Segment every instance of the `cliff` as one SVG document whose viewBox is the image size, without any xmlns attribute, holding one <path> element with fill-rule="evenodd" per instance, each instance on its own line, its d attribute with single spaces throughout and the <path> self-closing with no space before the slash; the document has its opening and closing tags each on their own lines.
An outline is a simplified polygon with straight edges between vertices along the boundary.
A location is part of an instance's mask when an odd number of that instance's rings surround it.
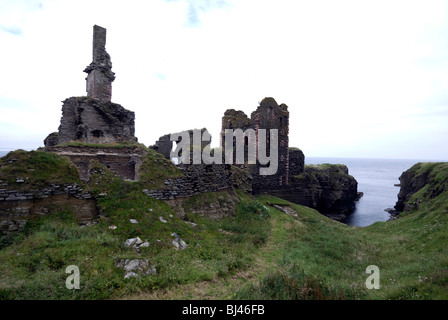
<svg viewBox="0 0 448 320">
<path fill-rule="evenodd" d="M 433 200 L 447 190 L 448 172 L 448 163 L 444 162 L 427 162 L 425 163 L 418 163 L 413 166 L 402 174 L 399 178 L 401 187 L 398 196 L 398 200 L 395 206 L 396 212 L 410 211 L 415 208 L 419 208 L 422 203 Z"/>
<path fill-rule="evenodd" d="M 271 191 L 270 193 L 278 197 L 289 201 L 316 209 L 321 213 L 325 214 L 336 220 L 340 220 L 352 213 L 355 207 L 355 203 L 359 198 L 359 194 L 357 191 L 357 182 L 354 177 L 348 174 L 348 169 L 345 165 L 339 164 L 322 164 L 320 165 L 305 165 L 302 173 L 292 176 L 289 185 L 283 188 Z"/>
</svg>

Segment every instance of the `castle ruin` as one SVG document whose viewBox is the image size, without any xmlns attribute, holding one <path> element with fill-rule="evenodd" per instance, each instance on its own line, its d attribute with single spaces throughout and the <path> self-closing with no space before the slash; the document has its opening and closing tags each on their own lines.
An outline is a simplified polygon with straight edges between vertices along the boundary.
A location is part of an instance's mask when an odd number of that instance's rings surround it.
<svg viewBox="0 0 448 320">
<path fill-rule="evenodd" d="M 61 121 L 57 132 L 50 133 L 44 141 L 45 151 L 68 157 L 77 168 L 81 180 L 88 181 L 97 161 L 125 180 L 139 181 L 142 187 L 141 191 L 150 197 L 165 201 L 181 219 L 185 214 L 185 205 L 191 197 L 205 193 L 215 199 L 205 201 L 197 207 L 188 207 L 191 212 L 217 218 L 235 214 L 239 199 L 234 190 L 239 189 L 249 194 L 266 193 L 299 204 L 314 208 L 323 213 L 339 213 L 343 216 L 351 212 L 358 197 L 356 180 L 348 174 L 348 168 L 343 165 L 305 166 L 303 152 L 299 149 L 289 147 L 289 115 L 288 106 L 276 102 L 274 98 L 264 98 L 249 118 L 244 112 L 229 108 L 222 118 L 221 146 L 224 151 L 229 147 L 234 147 L 228 156 L 233 158 L 232 164 L 226 163 L 227 159 L 221 163 L 177 164 L 178 174 L 168 178 L 162 174 L 162 182 L 155 187 L 153 182 L 141 168 L 163 172 L 163 166 L 175 166 L 169 161 L 159 162 L 147 148 L 137 143 L 135 135 L 134 113 L 111 101 L 112 95 L 112 83 L 115 78 L 110 57 L 105 48 L 106 40 L 106 28 L 93 26 L 93 60 L 83 72 L 87 72 L 86 85 L 87 96 L 66 98 L 63 102 Z M 0 192 L 0 231 L 4 234 L 22 231 L 26 222 L 31 216 L 48 214 L 54 204 L 71 206 L 79 222 L 86 223 L 98 214 L 94 196 L 84 192 L 83 187 L 76 184 L 54 185 L 29 192 L 3 188 Z M 174 143 L 182 143 L 183 135 L 179 140 L 166 133 L 150 148 L 170 160 Z M 232 146 L 226 146 L 226 129 L 250 131 L 252 139 L 243 135 L 243 161 L 235 161 L 240 155 L 235 147 L 236 137 L 229 140 Z M 266 153 L 270 151 L 277 152 L 277 159 L 265 154 L 270 161 L 277 160 L 276 170 L 274 174 L 261 174 L 261 168 L 267 168 L 272 164 L 259 161 L 261 156 L 259 147 L 263 145 L 262 135 L 266 135 Z M 187 130 L 191 142 L 198 135 L 202 136 L 206 129 Z M 248 161 L 249 150 L 256 150 L 256 161 Z M 180 152 L 189 152 L 194 155 L 198 148 L 189 148 Z M 211 141 L 201 141 L 201 151 Z M 271 140 L 269 135 L 276 133 L 278 139 Z M 148 162 L 153 163 L 148 169 Z"/>
<path fill-rule="evenodd" d="M 111 145 L 127 143 L 132 144 L 137 142 L 135 135 L 135 114 L 118 104 L 111 102 L 112 94 L 112 84 L 116 75 L 111 71 L 112 65 L 110 57 L 105 48 L 106 40 L 106 29 L 95 25 L 93 29 L 93 61 L 83 71 L 87 73 L 86 84 L 87 96 L 79 97 L 71 97 L 63 100 L 62 115 L 58 132 L 49 135 L 44 142 L 47 151 L 53 152 L 69 157 L 78 168 L 82 179 L 89 179 L 88 171 L 90 160 L 95 159 L 113 169 L 125 179 L 138 180 L 138 169 L 141 162 L 141 156 L 145 153 L 141 149 L 133 147 L 125 148 L 108 148 L 104 150 L 94 149 L 86 147 L 82 148 L 75 148 L 72 144 L 107 144 Z"/>
<path fill-rule="evenodd" d="M 112 83 L 115 79 L 115 74 L 111 71 L 112 65 L 110 56 L 105 49 L 106 41 L 106 29 L 96 25 L 93 28 L 93 60 L 90 65 L 86 67 L 84 71 L 88 74 L 86 81 L 86 86 L 87 96 L 91 98 L 98 99 L 102 101 L 111 101 L 112 93 Z"/>
<path fill-rule="evenodd" d="M 289 114 L 287 105 L 284 104 L 278 105 L 274 98 L 269 97 L 262 100 L 256 110 L 252 113 L 249 119 L 244 112 L 231 109 L 226 110 L 222 119 L 221 144 L 226 149 L 225 140 L 225 129 L 235 129 L 240 128 L 245 132 L 249 129 L 253 129 L 255 133 L 255 140 L 251 143 L 256 143 L 259 139 L 259 129 L 266 129 L 266 151 L 270 150 L 271 144 L 269 133 L 271 129 L 276 129 L 278 133 L 278 165 L 277 172 L 272 175 L 259 175 L 259 168 L 263 166 L 259 163 L 252 165 L 248 165 L 248 155 L 250 140 L 246 135 L 244 142 L 244 158 L 245 164 L 241 165 L 235 164 L 238 166 L 249 169 L 253 178 L 253 189 L 254 193 L 266 192 L 275 188 L 289 184 L 289 147 L 288 143 L 289 125 Z M 234 155 L 234 161 L 236 158 L 235 140 L 233 149 Z"/>
<path fill-rule="evenodd" d="M 178 164 L 177 168 L 184 173 L 183 177 L 165 181 L 165 188 L 161 190 L 145 189 L 147 195 L 162 200 L 190 197 L 199 193 L 241 188 L 253 194 L 268 193 L 290 201 L 315 208 L 322 212 L 341 211 L 348 212 L 354 207 L 353 203 L 357 197 L 357 181 L 348 175 L 348 168 L 334 168 L 316 171 L 304 165 L 304 153 L 299 149 L 289 147 L 289 113 L 287 105 L 277 103 L 274 98 L 268 97 L 263 99 L 249 118 L 244 112 L 231 109 L 226 110 L 222 119 L 221 147 L 226 150 L 225 130 L 232 129 L 251 130 L 255 135 L 255 142 L 245 136 L 244 145 L 244 163 L 200 164 Z M 58 132 L 49 135 L 45 141 L 46 150 L 68 156 L 77 167 L 82 179 L 89 180 L 89 165 L 91 160 L 97 160 L 120 175 L 123 179 L 139 180 L 139 169 L 148 150 L 136 145 L 134 113 L 111 101 L 112 93 L 112 83 L 115 78 L 110 57 L 105 48 L 106 42 L 106 29 L 98 26 L 93 26 L 93 58 L 91 64 L 83 71 L 87 73 L 86 84 L 87 96 L 69 98 L 63 101 L 62 116 Z M 276 172 L 272 175 L 260 174 L 260 168 L 270 166 L 257 161 L 253 164 L 248 161 L 248 151 L 255 146 L 250 143 L 256 143 L 266 131 L 266 151 L 271 150 L 271 143 L 274 141 L 278 157 Z M 170 160 L 173 143 L 171 135 L 166 133 L 150 148 L 160 153 L 166 158 Z M 271 129 L 275 129 L 278 138 L 271 141 L 270 136 Z M 129 147 L 114 148 L 113 144 L 129 143 Z M 92 148 L 93 143 L 98 146 L 109 144 L 108 148 Z M 234 139 L 233 146 L 233 160 L 237 157 Z M 259 150 L 255 148 L 257 160 L 259 160 Z M 194 130 L 188 130 L 191 138 Z"/>
</svg>

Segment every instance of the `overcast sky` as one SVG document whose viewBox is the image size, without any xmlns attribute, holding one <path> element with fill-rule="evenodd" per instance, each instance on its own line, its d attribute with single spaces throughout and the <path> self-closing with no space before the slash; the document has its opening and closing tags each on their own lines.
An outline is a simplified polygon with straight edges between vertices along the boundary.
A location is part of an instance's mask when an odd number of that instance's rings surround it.
<svg viewBox="0 0 448 320">
<path fill-rule="evenodd" d="M 136 113 L 136 135 L 142 144 L 151 145 L 162 135 L 183 130 L 206 127 L 212 135 L 213 145 L 218 145 L 222 116 L 226 109 L 233 108 L 250 114 L 264 97 L 274 97 L 278 103 L 288 104 L 290 114 L 290 146 L 300 147 L 307 156 L 396 158 L 448 160 L 448 1 L 314 0 L 267 1 L 257 0 L 202 0 L 100 1 L 0 0 L 0 150 L 19 149 L 37 149 L 50 132 L 57 131 L 61 115 L 62 100 L 72 96 L 86 96 L 84 68 L 92 61 L 92 35 L 94 23 L 107 29 L 106 49 L 110 55 L 116 77 L 112 90 L 112 101 Z"/>
</svg>

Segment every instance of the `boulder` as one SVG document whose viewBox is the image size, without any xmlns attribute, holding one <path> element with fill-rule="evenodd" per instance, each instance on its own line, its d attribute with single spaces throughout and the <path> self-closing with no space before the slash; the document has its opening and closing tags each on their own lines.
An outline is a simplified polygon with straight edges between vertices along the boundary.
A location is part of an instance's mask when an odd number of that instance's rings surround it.
<svg viewBox="0 0 448 320">
<path fill-rule="evenodd" d="M 123 268 L 126 273 L 124 277 L 126 279 L 133 277 L 152 275 L 155 275 L 157 272 L 155 265 L 150 265 L 148 259 L 120 259 L 115 261 L 115 266 L 118 268 Z"/>
<path fill-rule="evenodd" d="M 138 253 L 140 250 L 140 248 L 145 247 L 149 247 L 149 242 L 146 241 L 144 242 L 138 237 L 134 238 L 131 238 L 126 240 L 124 244 L 126 248 L 133 247 Z"/>
</svg>

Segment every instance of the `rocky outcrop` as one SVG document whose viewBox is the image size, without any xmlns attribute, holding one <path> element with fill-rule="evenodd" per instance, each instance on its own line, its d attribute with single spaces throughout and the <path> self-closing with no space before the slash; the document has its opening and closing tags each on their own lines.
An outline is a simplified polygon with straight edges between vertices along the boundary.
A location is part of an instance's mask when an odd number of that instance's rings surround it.
<svg viewBox="0 0 448 320">
<path fill-rule="evenodd" d="M 448 163 L 417 163 L 405 172 L 399 177 L 400 183 L 400 191 L 398 195 L 398 201 L 396 202 L 395 209 L 398 212 L 409 211 L 417 207 L 426 199 L 432 199 L 436 197 L 446 190 L 447 190 L 448 184 L 446 177 L 446 171 L 448 171 Z"/>
<path fill-rule="evenodd" d="M 399 212 L 405 211 L 406 204 L 410 199 L 413 194 L 425 186 L 429 181 L 429 172 L 427 171 L 422 172 L 420 175 L 417 175 L 417 171 L 412 169 L 412 168 L 416 169 L 417 164 L 410 169 L 402 173 L 403 174 L 399 177 L 400 183 L 400 190 L 398 196 L 398 200 L 395 206 L 395 210 Z"/>
<path fill-rule="evenodd" d="M 359 195 L 357 191 L 357 182 L 352 176 L 348 174 L 348 169 L 345 165 L 335 164 L 325 164 L 321 165 L 305 165 L 303 173 L 293 176 L 289 185 L 270 192 L 271 194 L 283 199 L 299 204 L 313 208 L 324 214 L 332 215 L 331 217 L 339 220 L 352 213 L 355 207 L 355 201 L 359 199 Z"/>
</svg>

